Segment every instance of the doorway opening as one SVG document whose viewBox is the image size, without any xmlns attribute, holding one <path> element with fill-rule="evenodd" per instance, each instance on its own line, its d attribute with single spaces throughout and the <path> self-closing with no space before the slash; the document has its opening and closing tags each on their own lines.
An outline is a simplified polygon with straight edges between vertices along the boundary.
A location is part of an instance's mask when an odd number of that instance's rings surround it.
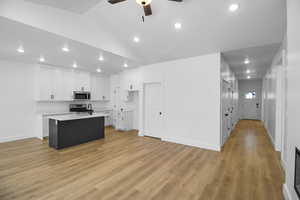
<svg viewBox="0 0 300 200">
<path fill-rule="evenodd" d="M 261 120 L 261 102 L 262 84 L 262 80 L 260 79 L 253 79 L 251 80 L 239 80 L 239 113 L 240 119 Z"/>
</svg>

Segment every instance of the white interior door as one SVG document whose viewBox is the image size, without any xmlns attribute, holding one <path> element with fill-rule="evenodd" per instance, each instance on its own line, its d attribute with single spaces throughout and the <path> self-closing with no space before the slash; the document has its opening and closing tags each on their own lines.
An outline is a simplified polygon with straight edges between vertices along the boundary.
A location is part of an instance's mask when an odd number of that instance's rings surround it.
<svg viewBox="0 0 300 200">
<path fill-rule="evenodd" d="M 117 129 L 119 129 L 120 125 L 120 120 L 119 120 L 121 116 L 119 115 L 121 114 L 120 111 L 120 87 L 116 87 L 113 92 L 113 126 Z"/>
<path fill-rule="evenodd" d="M 222 141 L 221 141 L 223 146 L 230 134 L 231 129 L 232 113 L 232 90 L 229 83 L 225 81 L 223 81 L 222 84 Z"/>
<path fill-rule="evenodd" d="M 161 138 L 162 136 L 162 130 L 163 126 L 162 119 L 162 88 L 160 83 L 148 83 L 150 84 L 145 84 L 144 91 L 144 135 L 154 137 Z"/>
<path fill-rule="evenodd" d="M 246 80 L 242 81 L 239 81 L 239 90 L 240 96 L 239 100 L 240 108 L 240 114 L 241 118 L 246 119 L 260 120 L 261 118 L 261 92 L 262 84 L 261 80 Z"/>
</svg>

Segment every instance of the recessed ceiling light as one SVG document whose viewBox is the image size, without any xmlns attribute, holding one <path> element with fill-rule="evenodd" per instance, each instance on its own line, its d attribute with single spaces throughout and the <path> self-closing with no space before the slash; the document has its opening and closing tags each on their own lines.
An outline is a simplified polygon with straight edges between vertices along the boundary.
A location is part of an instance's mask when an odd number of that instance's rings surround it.
<svg viewBox="0 0 300 200">
<path fill-rule="evenodd" d="M 249 64 L 250 62 L 249 58 L 247 58 L 244 60 L 244 64 Z"/>
<path fill-rule="evenodd" d="M 248 76 L 247 75 L 247 79 L 250 79 L 252 77 Z"/>
<path fill-rule="evenodd" d="M 133 41 L 137 43 L 140 42 L 140 38 L 136 36 L 133 38 Z"/>
<path fill-rule="evenodd" d="M 104 59 L 102 55 L 100 55 L 99 58 L 100 61 L 103 61 Z"/>
<path fill-rule="evenodd" d="M 123 66 L 126 68 L 128 67 L 128 64 L 126 63 L 125 62 Z"/>
<path fill-rule="evenodd" d="M 234 3 L 229 6 L 229 10 L 230 12 L 234 12 L 238 10 L 239 8 L 239 4 L 235 3 Z"/>
<path fill-rule="evenodd" d="M 25 51 L 23 47 L 21 46 L 16 50 L 20 53 L 24 53 Z"/>
<path fill-rule="evenodd" d="M 69 46 L 64 46 L 63 48 L 62 46 L 62 51 L 65 52 L 69 52 L 71 50 L 67 47 Z"/>
<path fill-rule="evenodd" d="M 39 59 L 40 62 L 45 62 L 45 59 L 42 55 Z"/>
<path fill-rule="evenodd" d="M 73 68 L 77 68 L 78 67 L 76 62 L 73 63 Z"/>
<path fill-rule="evenodd" d="M 96 71 L 99 73 L 102 71 L 99 67 Z"/>
<path fill-rule="evenodd" d="M 174 24 L 175 29 L 180 30 L 182 28 L 182 24 L 178 22 Z"/>
<path fill-rule="evenodd" d="M 247 70 L 246 73 L 249 74 L 250 72 L 250 70 Z"/>
</svg>

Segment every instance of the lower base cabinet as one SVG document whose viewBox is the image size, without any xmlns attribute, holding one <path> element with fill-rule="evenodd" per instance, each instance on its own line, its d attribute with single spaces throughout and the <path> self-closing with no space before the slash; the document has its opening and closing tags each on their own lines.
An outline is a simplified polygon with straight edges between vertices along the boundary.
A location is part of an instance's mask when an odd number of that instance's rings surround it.
<svg viewBox="0 0 300 200">
<path fill-rule="evenodd" d="M 105 121 L 104 117 L 94 117 L 96 118 L 81 119 L 62 121 L 55 120 L 53 119 L 49 119 L 49 146 L 56 149 L 60 149 L 80 144 L 99 139 L 106 137 L 104 132 L 105 130 L 104 121 Z"/>
</svg>

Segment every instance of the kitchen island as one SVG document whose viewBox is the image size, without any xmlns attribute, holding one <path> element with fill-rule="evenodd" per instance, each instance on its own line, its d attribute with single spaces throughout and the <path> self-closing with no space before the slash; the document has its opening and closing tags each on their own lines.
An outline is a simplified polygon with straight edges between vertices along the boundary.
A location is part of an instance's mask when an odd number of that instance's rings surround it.
<svg viewBox="0 0 300 200">
<path fill-rule="evenodd" d="M 57 116 L 53 116 L 49 117 L 49 146 L 56 149 L 60 149 L 80 144 L 95 140 L 104 138 L 105 136 L 104 132 L 105 128 L 104 124 L 105 118 L 108 115 L 101 113 L 96 114 L 91 114 L 93 115 L 85 114 L 76 114 Z"/>
</svg>

